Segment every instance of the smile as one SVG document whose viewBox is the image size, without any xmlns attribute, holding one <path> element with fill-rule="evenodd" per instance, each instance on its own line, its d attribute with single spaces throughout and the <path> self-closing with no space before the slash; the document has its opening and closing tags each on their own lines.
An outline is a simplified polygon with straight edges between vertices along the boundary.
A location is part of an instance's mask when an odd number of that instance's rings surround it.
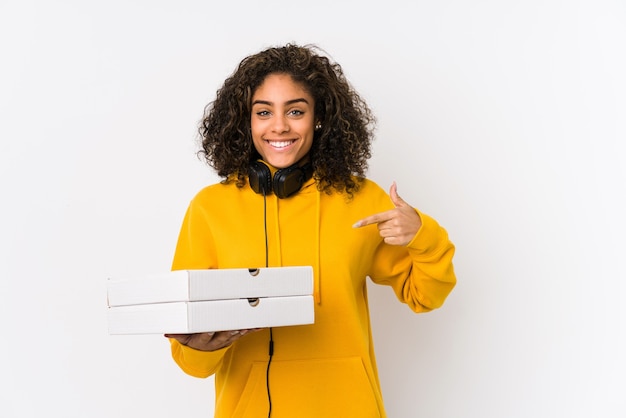
<svg viewBox="0 0 626 418">
<path fill-rule="evenodd" d="M 277 141 L 265 140 L 267 144 L 273 147 L 274 148 L 283 148 L 287 147 L 292 144 L 296 142 L 296 140 L 281 141 Z"/>
</svg>

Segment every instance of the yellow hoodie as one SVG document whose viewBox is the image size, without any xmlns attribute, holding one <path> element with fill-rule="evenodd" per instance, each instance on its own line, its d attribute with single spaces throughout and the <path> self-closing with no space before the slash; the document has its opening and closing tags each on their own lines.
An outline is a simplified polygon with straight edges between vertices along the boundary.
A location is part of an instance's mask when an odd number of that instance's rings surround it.
<svg viewBox="0 0 626 418">
<path fill-rule="evenodd" d="M 454 247 L 445 231 L 434 219 L 420 212 L 422 226 L 412 241 L 405 247 L 388 245 L 383 242 L 375 225 L 358 228 L 351 227 L 359 219 L 394 208 L 390 198 L 376 183 L 366 180 L 351 200 L 341 193 L 319 193 L 312 178 L 292 197 L 279 200 L 273 193 L 265 198 L 246 187 L 239 189 L 233 184 L 217 184 L 204 188 L 191 201 L 183 222 L 173 262 L 173 270 L 217 268 L 253 268 L 266 266 L 265 236 L 267 232 L 269 266 L 313 265 L 315 280 L 315 324 L 273 328 L 274 351 L 269 374 L 272 418 L 386 417 L 377 371 L 367 303 L 366 278 L 370 277 L 373 282 L 391 286 L 398 299 L 416 312 L 426 312 L 441 306 L 456 282 L 452 261 Z M 269 408 L 266 374 L 268 363 L 269 329 L 244 336 L 230 346 L 213 352 L 197 351 L 170 339 L 173 358 L 183 371 L 190 375 L 203 378 L 215 374 L 215 418 L 267 417 Z"/>
</svg>

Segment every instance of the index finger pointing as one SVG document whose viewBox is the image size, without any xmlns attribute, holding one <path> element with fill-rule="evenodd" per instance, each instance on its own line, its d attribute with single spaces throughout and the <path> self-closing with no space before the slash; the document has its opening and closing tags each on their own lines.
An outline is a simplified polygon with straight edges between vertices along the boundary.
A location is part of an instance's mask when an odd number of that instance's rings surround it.
<svg viewBox="0 0 626 418">
<path fill-rule="evenodd" d="M 388 215 L 389 211 L 386 212 L 378 213 L 362 219 L 353 224 L 353 228 L 357 228 L 373 224 L 377 224 L 386 220 L 390 219 Z"/>
</svg>

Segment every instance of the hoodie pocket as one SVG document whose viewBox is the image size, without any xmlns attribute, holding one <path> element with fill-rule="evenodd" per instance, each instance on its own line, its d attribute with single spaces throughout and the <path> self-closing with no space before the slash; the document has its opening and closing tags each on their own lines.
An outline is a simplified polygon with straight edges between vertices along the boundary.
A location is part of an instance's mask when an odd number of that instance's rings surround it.
<svg viewBox="0 0 626 418">
<path fill-rule="evenodd" d="M 377 385 L 368 375 L 360 357 L 335 359 L 321 359 L 301 361 L 272 361 L 269 372 L 269 393 L 272 403 L 272 418 L 342 417 L 377 418 L 382 416 L 379 407 L 380 398 Z M 267 363 L 255 362 L 234 413 L 232 417 L 267 417 L 269 405 L 266 378 Z"/>
</svg>

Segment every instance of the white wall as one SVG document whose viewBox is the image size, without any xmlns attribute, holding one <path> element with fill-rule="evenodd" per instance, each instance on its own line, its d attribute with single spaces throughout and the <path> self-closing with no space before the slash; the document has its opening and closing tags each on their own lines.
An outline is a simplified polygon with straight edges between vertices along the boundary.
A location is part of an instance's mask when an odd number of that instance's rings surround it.
<svg viewBox="0 0 626 418">
<path fill-rule="evenodd" d="M 105 317 L 105 280 L 107 276 L 168 269 L 184 209 L 194 192 L 217 178 L 195 158 L 195 128 L 204 106 L 242 57 L 267 46 L 291 41 L 316 43 L 331 52 L 379 116 L 379 128 L 369 176 L 385 187 L 396 179 L 401 196 L 444 224 L 457 246 L 458 285 L 441 311 L 417 316 L 395 301 L 388 288 L 371 287 L 372 313 L 382 384 L 390 417 L 622 417 L 626 414 L 624 272 L 624 142 L 626 138 L 626 4 L 617 0 L 441 1 L 317 2 L 245 1 L 216 3 L 208 1 L 1 1 L 0 6 L 0 181 L 2 200 L 0 223 L 0 310 L 4 339 L 0 353 L 1 415 L 7 417 L 210 416 L 213 400 L 212 379 L 200 380 L 185 376 L 170 359 L 168 346 L 162 336 L 108 336 Z"/>
</svg>

